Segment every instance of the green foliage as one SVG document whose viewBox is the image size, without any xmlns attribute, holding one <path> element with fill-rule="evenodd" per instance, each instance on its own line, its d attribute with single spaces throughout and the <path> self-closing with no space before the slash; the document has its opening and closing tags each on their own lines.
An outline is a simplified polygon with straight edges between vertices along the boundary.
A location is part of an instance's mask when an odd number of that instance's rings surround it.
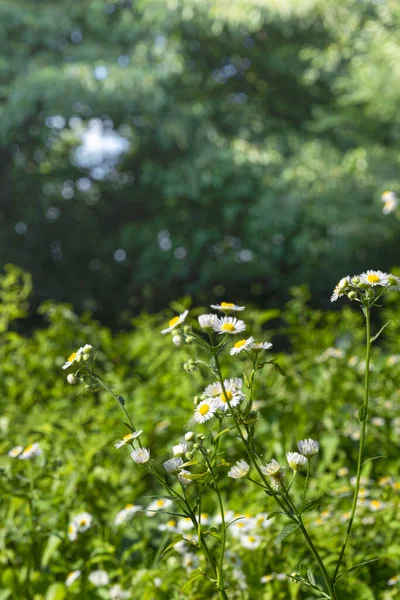
<svg viewBox="0 0 400 600">
<path fill-rule="evenodd" d="M 174 540 L 175 534 L 159 531 L 158 526 L 174 517 L 164 513 L 150 518 L 140 511 L 130 522 L 119 527 L 113 524 L 116 514 L 129 502 L 146 506 L 163 492 L 130 459 L 125 448 L 116 450 L 113 444 L 127 432 L 117 404 L 101 390 L 91 394 L 66 383 L 62 364 L 75 347 L 90 343 L 96 348 L 98 365 L 108 381 L 124 398 L 157 462 L 169 458 L 171 444 L 182 435 L 184 422 L 189 430 L 193 406 L 191 398 L 208 383 L 201 371 L 185 375 L 182 366 L 191 347 L 176 348 L 160 333 L 167 315 L 143 315 L 133 321 L 131 330 L 114 335 L 87 314 L 78 318 L 68 306 L 46 302 L 39 308 L 49 325 L 26 338 L 11 328 L 1 333 L 0 355 L 0 465 L 1 473 L 0 598 L 45 600 L 69 597 L 92 599 L 110 598 L 104 588 L 94 588 L 83 576 L 68 589 L 63 585 L 68 573 L 77 568 L 85 573 L 104 568 L 112 580 L 135 592 L 133 597 L 166 600 L 183 597 L 201 600 L 212 598 L 213 588 L 195 569 L 186 573 L 180 556 L 173 547 L 162 558 L 161 554 Z M 283 461 L 286 449 L 295 449 L 296 440 L 310 436 L 321 442 L 321 457 L 313 460 L 311 488 L 303 516 L 323 554 L 337 551 L 345 530 L 351 490 L 349 479 L 355 472 L 357 451 L 357 411 L 362 395 L 362 331 L 357 313 L 349 307 L 333 314 L 308 308 L 305 288 L 293 291 L 293 297 L 282 312 L 282 320 L 265 321 L 266 314 L 251 310 L 247 317 L 256 333 L 274 341 L 283 335 L 291 344 L 290 352 L 281 352 L 276 359 L 286 372 L 285 378 L 268 365 L 257 380 L 255 395 L 257 442 L 267 461 L 273 456 Z M 339 597 L 390 600 L 396 597 L 398 586 L 386 583 L 397 574 L 400 555 L 398 513 L 400 494 L 398 471 L 400 422 L 399 399 L 400 358 L 398 353 L 399 311 L 389 305 L 383 318 L 392 320 L 386 334 L 373 345 L 370 424 L 367 442 L 367 457 L 382 456 L 364 464 L 366 504 L 357 511 L 353 539 L 341 570 L 349 571 L 338 580 Z M 254 551 L 244 549 L 232 536 L 229 542 L 242 561 L 247 584 L 236 597 L 230 590 L 228 598 L 304 600 L 314 597 L 302 586 L 274 577 L 271 582 L 260 584 L 262 575 L 295 571 L 305 578 L 310 571 L 318 587 L 322 584 L 317 564 L 313 564 L 296 531 L 281 514 L 276 514 L 262 534 L 262 545 Z M 220 467 L 220 480 L 225 502 L 233 510 L 254 515 L 275 510 L 270 498 L 244 481 L 227 481 L 225 466 Z M 85 510 L 93 514 L 94 526 L 72 543 L 66 532 L 72 517 Z M 39 441 L 44 454 L 33 461 L 21 461 L 6 455 L 13 446 L 26 444 Z M 15 306 L 23 298 L 27 275 L 9 268 L 8 277 L 21 283 L 9 289 L 8 303 Z M 230 462 L 242 458 L 242 451 L 231 431 L 223 434 Z M 245 365 L 240 356 L 227 359 L 223 366 L 241 377 Z M 217 508 L 211 504 L 203 509 L 212 515 Z M 283 544 L 272 545 L 278 535 Z M 297 476 L 300 491 L 303 474 Z M 342 515 L 339 524 L 332 514 Z"/>
<path fill-rule="evenodd" d="M 205 288 L 262 303 L 267 299 L 283 300 L 292 284 L 310 281 L 313 293 L 321 295 L 346 272 L 396 264 L 400 222 L 381 214 L 380 195 L 386 188 L 399 190 L 398 123 L 400 32 L 398 2 L 311 0 L 241 0 L 221 5 L 211 0 L 77 2 L 17 0 L 0 5 L 2 94 L 0 103 L 1 203 L 0 259 L 19 263 L 35 275 L 37 300 L 50 297 L 96 311 L 110 321 L 125 322 L 142 306 L 157 311 L 174 297 L 188 293 L 205 303 Z M 79 164 L 75 150 L 82 142 L 82 134 L 91 119 L 100 119 L 107 131 L 112 128 L 131 144 L 118 163 L 100 161 L 94 166 Z"/>
</svg>

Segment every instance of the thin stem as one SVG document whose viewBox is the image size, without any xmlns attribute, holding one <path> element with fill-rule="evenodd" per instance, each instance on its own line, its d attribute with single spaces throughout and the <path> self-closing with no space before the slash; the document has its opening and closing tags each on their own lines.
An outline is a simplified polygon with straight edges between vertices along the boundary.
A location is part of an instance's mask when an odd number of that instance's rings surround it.
<svg viewBox="0 0 400 600">
<path fill-rule="evenodd" d="M 360 439 L 358 457 L 356 478 L 351 513 L 345 537 L 338 560 L 333 577 L 334 583 L 337 579 L 338 574 L 350 536 L 356 511 L 359 491 L 365 439 L 366 426 L 368 413 L 369 391 L 370 369 L 371 340 L 370 323 L 370 305 L 364 307 L 364 313 L 366 321 L 366 352 L 365 373 L 364 396 L 364 403 L 362 408 L 363 412 L 362 417 Z"/>
<path fill-rule="evenodd" d="M 303 505 L 305 501 L 306 493 L 307 491 L 310 474 L 310 458 L 308 458 L 307 465 L 307 471 L 305 483 L 303 492 L 302 496 L 301 505 Z"/>
</svg>

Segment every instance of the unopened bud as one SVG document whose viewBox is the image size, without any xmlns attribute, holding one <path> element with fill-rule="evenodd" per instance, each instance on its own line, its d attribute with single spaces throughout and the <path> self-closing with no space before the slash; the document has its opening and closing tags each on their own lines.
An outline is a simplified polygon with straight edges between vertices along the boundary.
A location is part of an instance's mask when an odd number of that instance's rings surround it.
<svg viewBox="0 0 400 600">
<path fill-rule="evenodd" d="M 183 367 L 186 372 L 189 373 L 194 372 L 197 370 L 197 366 L 194 360 L 192 359 L 190 359 L 190 360 L 185 363 L 184 363 Z"/>
<path fill-rule="evenodd" d="M 196 339 L 192 336 L 186 336 L 185 341 L 186 344 L 192 344 L 195 340 Z"/>
<path fill-rule="evenodd" d="M 185 441 L 189 442 L 193 440 L 194 436 L 194 433 L 191 431 L 190 431 L 186 433 L 184 437 L 185 437 Z"/>
<path fill-rule="evenodd" d="M 206 438 L 207 437 L 203 434 L 198 434 L 196 438 L 199 441 L 204 441 Z"/>
<path fill-rule="evenodd" d="M 348 298 L 351 300 L 353 300 L 357 298 L 357 293 L 354 291 L 350 291 L 348 294 Z"/>
<path fill-rule="evenodd" d="M 75 385 L 77 382 L 76 376 L 73 374 L 68 374 L 67 377 L 67 382 L 72 385 Z"/>
<path fill-rule="evenodd" d="M 185 325 L 183 329 L 183 330 L 185 334 L 189 334 L 193 331 L 192 330 L 191 326 L 187 325 Z"/>
<path fill-rule="evenodd" d="M 173 336 L 172 339 L 173 344 L 178 347 L 182 345 L 183 339 L 180 335 L 177 334 Z"/>
</svg>

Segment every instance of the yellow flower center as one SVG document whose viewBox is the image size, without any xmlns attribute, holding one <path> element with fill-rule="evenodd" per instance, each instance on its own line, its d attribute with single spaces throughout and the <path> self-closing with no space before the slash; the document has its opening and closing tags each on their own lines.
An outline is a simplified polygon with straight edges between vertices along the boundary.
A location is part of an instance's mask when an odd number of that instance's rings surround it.
<svg viewBox="0 0 400 600">
<path fill-rule="evenodd" d="M 66 362 L 70 362 L 74 361 L 75 357 L 76 359 L 77 354 L 78 353 L 74 352 L 68 357 L 68 361 Z"/>
<path fill-rule="evenodd" d="M 235 330 L 235 326 L 231 323 L 224 323 L 221 328 L 222 331 L 231 332 Z"/>
<path fill-rule="evenodd" d="M 175 520 L 171 520 L 167 522 L 167 525 L 171 527 L 174 527 L 176 525 L 176 521 Z"/>
<path fill-rule="evenodd" d="M 239 522 L 237 525 L 238 528 L 240 528 L 244 527 L 244 523 L 243 522 Z"/>
<path fill-rule="evenodd" d="M 164 505 L 164 500 L 158 500 L 156 504 L 160 507 Z"/>
<path fill-rule="evenodd" d="M 75 528 L 71 525 L 69 525 L 68 529 L 68 533 L 72 533 L 74 529 Z"/>
<path fill-rule="evenodd" d="M 225 395 L 223 392 L 220 396 L 220 400 L 224 403 L 227 403 L 228 399 L 230 401 L 233 397 L 233 395 L 231 391 L 226 391 Z"/>
<path fill-rule="evenodd" d="M 80 525 L 81 526 L 85 526 L 87 523 L 86 519 L 81 519 L 79 523 Z"/>
<path fill-rule="evenodd" d="M 33 448 L 33 444 L 29 444 L 24 450 L 24 452 L 28 452 Z"/>
<path fill-rule="evenodd" d="M 209 404 L 205 404 L 200 407 L 199 408 L 199 413 L 203 416 L 207 414 L 209 412 L 210 408 Z"/>
<path fill-rule="evenodd" d="M 230 309 L 234 307 L 236 305 L 233 303 L 221 302 L 221 308 L 226 309 Z"/>
<path fill-rule="evenodd" d="M 126 434 L 123 438 L 123 441 L 127 441 L 131 439 L 132 437 L 132 433 L 130 433 Z"/>
<path fill-rule="evenodd" d="M 256 541 L 256 538 L 253 536 L 249 536 L 248 539 L 248 541 L 252 543 Z"/>
<path fill-rule="evenodd" d="M 180 317 L 178 316 L 177 316 L 173 318 L 169 321 L 169 326 L 171 327 L 175 325 L 179 322 Z"/>
<path fill-rule="evenodd" d="M 245 339 L 243 339 L 239 341 L 234 344 L 234 348 L 240 348 L 245 345 L 247 340 Z"/>
<path fill-rule="evenodd" d="M 368 281 L 371 283 L 376 283 L 380 281 L 380 277 L 377 275 L 373 274 L 369 274 L 367 277 Z"/>
<path fill-rule="evenodd" d="M 127 509 L 133 508 L 134 506 L 134 504 L 128 504 L 124 507 Z"/>
<path fill-rule="evenodd" d="M 375 508 L 380 508 L 381 506 L 381 502 L 378 500 L 372 500 L 370 504 L 372 506 Z"/>
</svg>

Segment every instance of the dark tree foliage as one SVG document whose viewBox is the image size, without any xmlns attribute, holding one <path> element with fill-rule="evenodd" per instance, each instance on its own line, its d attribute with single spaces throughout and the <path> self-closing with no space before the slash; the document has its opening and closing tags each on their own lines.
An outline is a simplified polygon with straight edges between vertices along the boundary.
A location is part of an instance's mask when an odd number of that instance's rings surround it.
<svg viewBox="0 0 400 600">
<path fill-rule="evenodd" d="M 331 288 L 341 276 L 367 268 L 387 269 L 398 263 L 397 242 L 400 226 L 394 216 L 383 216 L 379 199 L 384 189 L 399 189 L 400 8 L 397 2 L 313 0 L 215 2 L 211 0 L 148 0 L 108 2 L 89 0 L 16 1 L 0 5 L 1 82 L 0 111 L 0 261 L 16 263 L 34 274 L 36 302 L 49 297 L 74 303 L 77 309 L 90 308 L 116 324 L 143 308 L 160 309 L 173 298 L 188 293 L 205 302 L 218 297 L 261 304 L 282 301 L 291 285 L 307 281 L 325 303 Z"/>
</svg>

